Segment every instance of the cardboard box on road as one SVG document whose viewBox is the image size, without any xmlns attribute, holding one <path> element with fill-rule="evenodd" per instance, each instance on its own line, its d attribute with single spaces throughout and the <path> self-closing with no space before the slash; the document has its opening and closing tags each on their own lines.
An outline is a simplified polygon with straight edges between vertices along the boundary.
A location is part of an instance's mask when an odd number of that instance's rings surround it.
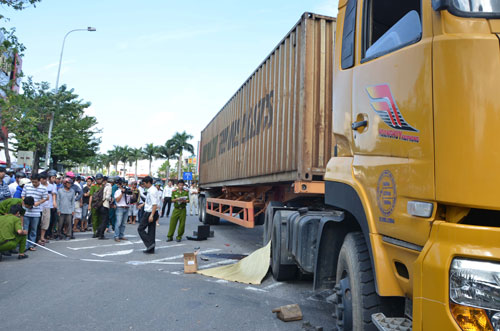
<svg viewBox="0 0 500 331">
<path fill-rule="evenodd" d="M 188 274 L 189 273 L 196 273 L 197 271 L 198 266 L 197 261 L 197 254 L 195 253 L 184 253 L 184 273 Z"/>
</svg>

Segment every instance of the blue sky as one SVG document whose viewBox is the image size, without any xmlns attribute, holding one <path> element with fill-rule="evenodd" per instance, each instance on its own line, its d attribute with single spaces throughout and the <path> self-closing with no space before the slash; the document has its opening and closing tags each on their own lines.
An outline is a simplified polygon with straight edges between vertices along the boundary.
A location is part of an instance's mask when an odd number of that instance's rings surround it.
<svg viewBox="0 0 500 331">
<path fill-rule="evenodd" d="M 20 41 L 27 47 L 23 61 L 23 73 L 37 81 L 47 81 L 54 87 L 63 36 L 70 30 L 90 26 L 96 27 L 98 32 L 74 32 L 67 37 L 59 85 L 66 84 L 83 99 L 93 103 L 88 113 L 97 117 L 102 139 L 101 151 L 105 152 L 115 145 L 143 146 L 147 143 L 162 144 L 177 131 L 186 131 L 194 136 L 193 145 L 199 140 L 199 133 L 297 21 L 302 13 L 306 11 L 335 16 L 338 0 L 220 1 L 195 1 L 185 2 L 165 0 L 144 2 L 125 0 L 87 0 L 83 1 L 43 0 L 36 7 L 17 12 L 2 7 L 3 14 L 10 19 L 6 27 L 15 26 Z"/>
</svg>

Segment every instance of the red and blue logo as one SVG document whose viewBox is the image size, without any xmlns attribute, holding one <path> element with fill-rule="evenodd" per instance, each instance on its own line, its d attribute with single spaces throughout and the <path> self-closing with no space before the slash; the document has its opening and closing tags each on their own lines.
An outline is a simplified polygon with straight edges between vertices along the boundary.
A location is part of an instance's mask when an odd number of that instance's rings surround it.
<svg viewBox="0 0 500 331">
<path fill-rule="evenodd" d="M 366 90 L 369 96 L 372 109 L 379 115 L 383 122 L 393 129 L 398 130 L 415 132 L 419 132 L 419 131 L 407 123 L 401 113 L 396 103 L 388 83 L 379 85 L 367 87 Z"/>
</svg>

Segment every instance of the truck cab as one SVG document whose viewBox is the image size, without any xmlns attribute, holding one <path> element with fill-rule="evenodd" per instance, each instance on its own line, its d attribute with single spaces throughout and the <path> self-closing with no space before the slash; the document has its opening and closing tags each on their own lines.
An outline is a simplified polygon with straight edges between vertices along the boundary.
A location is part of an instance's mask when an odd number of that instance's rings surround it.
<svg viewBox="0 0 500 331">
<path fill-rule="evenodd" d="M 333 82 L 333 129 L 336 146 L 325 175 L 325 204 L 345 213 L 345 222 L 325 222 L 319 234 L 315 283 L 320 286 L 329 277 L 335 276 L 338 328 L 361 330 L 377 327 L 383 331 L 392 318 L 402 318 L 416 330 L 500 330 L 500 218 L 499 177 L 500 154 L 494 146 L 500 139 L 500 99 L 497 94 L 500 84 L 500 0 L 340 0 L 335 43 Z M 340 230 L 344 239 L 339 247 L 329 246 L 323 238 L 330 238 Z M 392 308 L 403 303 L 404 313 Z M 337 267 L 322 267 L 326 260 Z M 353 222 L 349 228 L 339 224 Z"/>
</svg>

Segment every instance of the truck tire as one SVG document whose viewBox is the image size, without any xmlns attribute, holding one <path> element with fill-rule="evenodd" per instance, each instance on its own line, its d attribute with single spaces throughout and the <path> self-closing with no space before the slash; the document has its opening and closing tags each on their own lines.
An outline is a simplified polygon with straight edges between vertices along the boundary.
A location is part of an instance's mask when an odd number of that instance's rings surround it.
<svg viewBox="0 0 500 331">
<path fill-rule="evenodd" d="M 267 245 L 271 238 L 272 233 L 273 223 L 274 212 L 275 208 L 281 208 L 284 206 L 283 203 L 276 201 L 270 201 L 267 206 L 265 214 L 264 224 L 263 235 L 263 246 Z"/>
<path fill-rule="evenodd" d="M 381 307 L 380 298 L 376 292 L 375 287 L 375 282 L 368 249 L 366 242 L 361 232 L 347 233 L 340 251 L 337 267 L 336 280 L 337 280 L 335 288 L 337 300 L 335 310 L 338 330 L 352 330 L 356 331 L 371 330 L 377 330 L 371 319 L 371 315 L 380 311 Z"/>
<path fill-rule="evenodd" d="M 282 212 L 279 211 L 275 213 L 273 220 L 273 230 L 271 242 L 271 250 L 272 260 L 271 264 L 273 278 L 278 281 L 282 281 L 291 280 L 295 278 L 298 269 L 296 264 L 289 264 L 283 263 L 284 260 L 290 257 L 290 256 L 286 249 L 286 228 L 282 224 L 282 218 L 287 216 L 282 216 Z M 285 213 L 288 214 L 289 212 Z"/>
<path fill-rule="evenodd" d="M 214 216 L 207 213 L 206 208 L 206 197 L 203 197 L 199 199 L 202 203 L 199 215 L 200 215 L 200 220 L 203 224 L 208 225 L 218 225 L 220 221 L 220 219 L 219 218 Z"/>
<path fill-rule="evenodd" d="M 198 199 L 198 217 L 200 222 L 202 222 L 202 214 L 206 212 L 205 207 L 205 197 L 201 195 L 200 195 Z"/>
</svg>

